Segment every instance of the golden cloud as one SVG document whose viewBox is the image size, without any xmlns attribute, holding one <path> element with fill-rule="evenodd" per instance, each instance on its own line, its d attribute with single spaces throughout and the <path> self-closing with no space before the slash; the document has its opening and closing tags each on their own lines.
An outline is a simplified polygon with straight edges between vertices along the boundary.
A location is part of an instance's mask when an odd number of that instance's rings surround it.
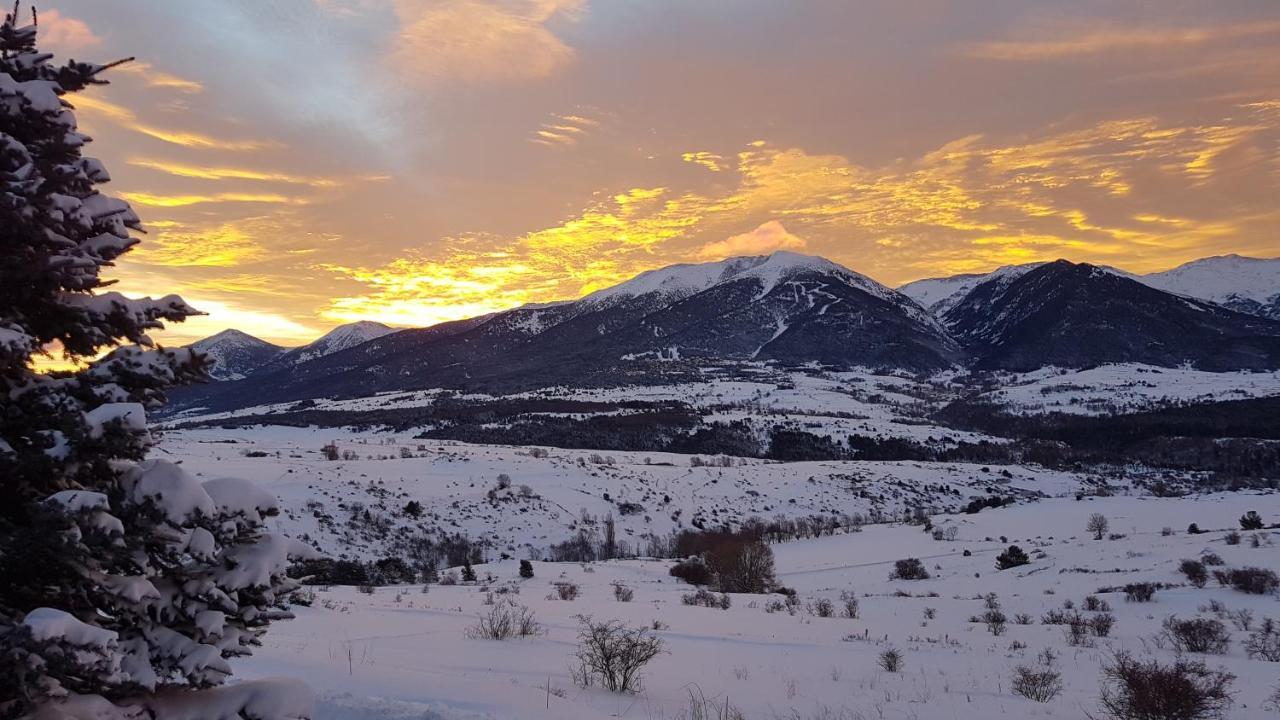
<svg viewBox="0 0 1280 720">
<path fill-rule="evenodd" d="M 740 256 L 763 255 L 779 250 L 804 250 L 808 243 L 803 239 L 788 232 L 780 222 L 771 220 L 746 233 L 738 234 L 721 241 L 709 243 L 701 247 L 697 253 L 698 257 L 710 260 L 717 260 L 729 257 Z"/>
<path fill-rule="evenodd" d="M 133 204 L 157 207 L 182 207 L 199 204 L 216 203 L 263 203 L 293 205 L 308 205 L 310 200 L 271 193 L 228 192 L 211 194 L 166 195 L 147 192 L 123 192 L 119 194 L 121 198 Z"/>
<path fill-rule="evenodd" d="M 1280 212 L 1242 218 L 1228 203 L 1206 202 L 1205 198 L 1233 198 L 1237 192 L 1228 158 L 1250 157 L 1277 144 L 1277 127 L 1246 115 L 1201 125 L 1168 124 L 1152 118 L 1114 120 L 1007 143 L 993 143 L 980 136 L 962 137 L 916 159 L 876 168 L 857 165 L 844 157 L 753 142 L 735 157 L 736 185 L 699 192 L 662 187 L 638 187 L 597 202 L 562 223 L 515 238 L 480 236 L 450 241 L 438 256 L 416 255 L 378 267 L 325 267 L 365 286 L 366 291 L 337 299 L 323 314 L 332 319 L 381 318 L 418 326 L 534 302 L 572 298 L 670 262 L 769 252 L 778 249 L 804 249 L 842 260 L 889 283 L 944 273 L 988 270 L 999 265 L 1059 258 L 1119 264 L 1139 272 L 1203 255 L 1206 248 L 1264 231 Z"/>
<path fill-rule="evenodd" d="M 1254 36 L 1270 35 L 1280 33 L 1280 20 L 1200 27 L 1107 27 L 1073 28 L 1073 33 L 1058 37 L 1032 40 L 1013 40 L 984 42 L 966 48 L 966 54 L 977 58 L 1007 61 L 1032 61 L 1080 57 L 1127 50 L 1155 50 L 1202 45 Z"/>
<path fill-rule="evenodd" d="M 75 107 L 90 118 L 101 118 L 126 129 L 146 135 L 165 142 L 186 147 L 239 152 L 265 149 L 278 146 L 275 142 L 254 140 L 229 140 L 216 138 L 202 133 L 186 130 L 173 130 L 156 127 L 139 119 L 136 114 L 129 109 L 93 95 L 78 94 L 75 99 Z"/>
<path fill-rule="evenodd" d="M 726 168 L 725 162 L 725 158 L 720 155 L 704 151 L 682 153 L 682 159 L 686 162 L 693 163 L 703 167 L 713 172 L 720 172 Z"/>
<path fill-rule="evenodd" d="M 123 72 L 140 77 L 146 86 L 153 88 L 173 90 L 186 94 L 197 94 L 203 92 L 204 87 L 201 83 L 158 70 L 151 63 L 134 61 L 117 67 L 115 72 Z"/>
<path fill-rule="evenodd" d="M 230 179 L 264 181 L 306 185 L 319 188 L 331 188 L 340 185 L 337 180 L 326 178 L 294 175 L 288 173 L 265 171 L 243 168 L 197 166 L 163 160 L 140 158 L 132 158 L 127 161 L 130 165 L 149 169 L 175 176 L 211 180 L 225 180 Z"/>
<path fill-rule="evenodd" d="M 151 223 L 152 228 L 162 227 L 155 236 L 136 246 L 128 259 L 145 264 L 174 267 L 231 267 L 258 260 L 267 256 L 266 248 L 235 223 L 226 223 L 213 228 L 200 228 L 176 222 L 172 223 Z"/>
<path fill-rule="evenodd" d="M 401 28 L 390 57 L 391 64 L 413 80 L 431 82 L 444 80 L 495 81 L 544 78 L 560 70 L 572 61 L 575 53 L 547 27 L 547 23 L 557 17 L 571 19 L 585 6 L 585 0 L 442 0 L 426 3 L 410 0 L 397 0 L 395 5 Z"/>
</svg>

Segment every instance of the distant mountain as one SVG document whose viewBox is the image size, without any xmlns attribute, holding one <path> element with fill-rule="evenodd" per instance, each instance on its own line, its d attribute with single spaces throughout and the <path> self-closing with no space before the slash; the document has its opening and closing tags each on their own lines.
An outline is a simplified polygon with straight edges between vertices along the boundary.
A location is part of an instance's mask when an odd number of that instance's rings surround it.
<svg viewBox="0 0 1280 720">
<path fill-rule="evenodd" d="M 1167 271 L 1138 275 L 1114 268 L 1105 268 L 1159 290 L 1213 302 L 1236 311 L 1280 320 L 1280 259 L 1261 259 L 1231 254 L 1192 261 Z M 1002 267 L 990 273 L 958 275 L 920 280 L 905 284 L 897 289 L 940 317 L 979 284 L 998 277 L 1009 281 L 1044 263 L 1032 263 Z"/>
<path fill-rule="evenodd" d="M 286 348 L 270 343 L 235 329 L 228 329 L 191 344 L 192 348 L 208 356 L 213 362 L 210 372 L 212 379 L 220 381 L 239 380 L 251 374 L 286 352 Z"/>
<path fill-rule="evenodd" d="M 962 274 L 950 276 L 918 280 L 899 287 L 898 291 L 910 297 L 938 317 L 942 316 L 977 286 L 993 279 L 999 279 L 1003 282 L 1012 282 L 1027 272 L 1040 266 L 1045 263 L 1031 263 L 1029 264 L 1003 266 L 989 273 Z"/>
<path fill-rule="evenodd" d="M 395 332 L 395 329 L 374 321 L 358 321 L 339 326 L 309 344 L 289 350 L 273 360 L 269 369 L 281 369 L 294 366 L 340 352 Z"/>
<path fill-rule="evenodd" d="M 1168 367 L 1188 363 L 1201 370 L 1270 369 L 1280 367 L 1280 322 L 1239 313 L 1209 302 L 1163 292 L 1114 270 L 1059 260 L 1027 271 L 1012 280 L 998 275 L 978 284 L 941 316 L 944 323 L 974 356 L 975 366 L 981 369 L 1029 370 L 1045 366 L 1086 367 L 1111 362 L 1135 362 Z"/>
<path fill-rule="evenodd" d="M 235 329 L 229 329 L 194 343 L 190 346 L 210 356 L 215 362 L 210 374 L 215 381 L 241 380 L 255 374 L 280 371 L 348 349 L 394 332 L 392 328 L 377 322 L 359 321 L 337 327 L 313 342 L 300 347 L 288 348 L 272 344 Z"/>
<path fill-rule="evenodd" d="M 1237 311 L 1280 320 L 1280 258 L 1270 259 L 1251 258 L 1233 254 L 1206 258 L 1189 262 L 1167 271 L 1142 276 L 1138 279 L 1145 284 L 1165 291 L 1211 301 Z"/>
<path fill-rule="evenodd" d="M 616 384 L 691 370 L 706 359 L 767 360 L 798 364 L 816 362 L 838 367 L 864 366 L 909 371 L 927 371 L 956 366 L 963 358 L 959 347 L 936 320 L 910 298 L 823 258 L 780 252 L 768 256 L 735 258 L 715 263 L 673 266 L 653 271 L 572 302 L 523 307 L 478 318 L 394 333 L 330 355 L 307 359 L 285 368 L 288 355 L 249 379 L 220 388 L 202 387 L 174 398 L 181 404 L 226 407 L 338 395 L 362 395 L 381 391 L 433 387 L 504 391 L 557 385 Z"/>
</svg>

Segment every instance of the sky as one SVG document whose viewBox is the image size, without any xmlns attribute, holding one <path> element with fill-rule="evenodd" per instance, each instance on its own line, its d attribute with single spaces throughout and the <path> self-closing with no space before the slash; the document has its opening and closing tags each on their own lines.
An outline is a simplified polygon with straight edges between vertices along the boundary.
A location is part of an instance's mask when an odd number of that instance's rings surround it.
<svg viewBox="0 0 1280 720">
<path fill-rule="evenodd" d="M 656 267 L 786 250 L 825 256 L 886 284 L 1060 257 L 1149 272 L 1218 253 L 1280 256 L 1280 3 L 1271 0 L 523 0 L 60 0 L 40 7 L 41 49 L 79 60 L 137 59 L 108 73 L 109 84 L 69 98 L 113 180 L 105 189 L 130 201 L 149 231 L 111 274 L 130 295 L 178 293 L 208 315 L 166 331 L 159 339 L 175 345 L 231 326 L 281 344 L 302 344 L 339 323 L 369 318 L 398 326 L 423 326 L 535 302 L 570 299 Z"/>
</svg>

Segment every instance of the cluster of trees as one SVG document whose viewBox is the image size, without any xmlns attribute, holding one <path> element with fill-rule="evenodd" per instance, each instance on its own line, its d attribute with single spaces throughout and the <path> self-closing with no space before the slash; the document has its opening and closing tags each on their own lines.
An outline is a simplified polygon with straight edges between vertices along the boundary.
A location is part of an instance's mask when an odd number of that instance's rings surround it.
<svg viewBox="0 0 1280 720">
<path fill-rule="evenodd" d="M 727 527 L 710 530 L 686 530 L 674 535 L 669 546 L 675 557 L 685 558 L 670 569 L 672 575 L 692 584 L 713 586 L 721 593 L 767 593 L 775 588 L 774 559 L 772 551 L 765 539 L 764 522 L 746 523 L 738 531 Z"/>
</svg>

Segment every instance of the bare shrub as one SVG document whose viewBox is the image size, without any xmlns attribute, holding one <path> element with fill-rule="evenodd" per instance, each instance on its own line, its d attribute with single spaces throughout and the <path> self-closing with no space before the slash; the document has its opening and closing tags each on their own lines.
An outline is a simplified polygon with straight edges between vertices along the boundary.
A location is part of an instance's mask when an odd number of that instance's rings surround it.
<svg viewBox="0 0 1280 720">
<path fill-rule="evenodd" d="M 491 606 L 488 612 L 480 615 L 477 623 L 466 630 L 467 637 L 475 639 L 497 640 L 499 641 L 541 635 L 545 632 L 542 626 L 537 622 L 533 613 L 528 607 L 505 600 Z"/>
<path fill-rule="evenodd" d="M 929 579 L 930 575 L 921 560 L 914 558 L 907 558 L 895 561 L 894 569 L 890 576 L 890 580 L 922 580 Z"/>
<path fill-rule="evenodd" d="M 1232 611 L 1225 613 L 1235 627 L 1242 631 L 1250 631 L 1253 620 L 1253 614 L 1251 610 L 1242 608 L 1238 610 Z"/>
<path fill-rule="evenodd" d="M 727 698 L 722 701 L 718 701 L 714 698 L 707 699 L 702 691 L 695 688 L 688 689 L 690 703 L 675 716 L 675 720 L 744 720 L 745 717 L 742 712 L 732 705 Z"/>
<path fill-rule="evenodd" d="M 1085 596 L 1083 606 L 1086 611 L 1093 612 L 1106 612 L 1110 610 L 1109 604 L 1105 601 L 1094 595 Z"/>
<path fill-rule="evenodd" d="M 1210 552 L 1202 554 L 1201 561 L 1207 566 L 1220 566 L 1224 565 L 1223 559 L 1215 553 Z"/>
<path fill-rule="evenodd" d="M 883 671 L 896 673 L 901 671 L 903 664 L 903 658 L 901 653 L 893 648 L 888 648 L 881 652 L 878 658 L 878 665 Z"/>
<path fill-rule="evenodd" d="M 1170 665 L 1163 665 L 1156 659 L 1144 661 L 1133 659 L 1128 653 L 1118 653 L 1110 664 L 1104 666 L 1100 701 L 1103 711 L 1113 720 L 1204 720 L 1223 717 L 1232 702 L 1230 687 L 1236 676 L 1225 672 L 1211 670 L 1201 661 L 1178 658 Z"/>
<path fill-rule="evenodd" d="M 1019 625 L 1030 625 L 1033 621 L 1033 617 L 1027 613 L 1017 613 L 1013 618 L 1015 623 Z"/>
<path fill-rule="evenodd" d="M 1100 613 L 1090 618 L 1088 622 L 1091 632 L 1097 637 L 1108 637 L 1115 623 L 1115 617 L 1109 613 Z"/>
<path fill-rule="evenodd" d="M 1193 586 L 1200 588 L 1205 587 L 1208 579 L 1208 573 L 1203 562 L 1191 559 L 1183 559 L 1180 564 L 1179 569 Z"/>
<path fill-rule="evenodd" d="M 578 597 L 580 590 L 579 586 L 571 582 L 562 581 L 554 583 L 556 595 L 561 601 L 573 601 Z"/>
<path fill-rule="evenodd" d="M 1236 531 L 1232 531 L 1224 535 L 1224 543 L 1230 546 L 1236 546 L 1240 544 L 1242 537 L 1240 533 Z"/>
<path fill-rule="evenodd" d="M 579 662 L 581 677 L 598 679 L 604 688 L 614 692 L 634 692 L 639 690 L 641 685 L 640 670 L 663 651 L 663 642 L 644 627 L 630 628 L 616 620 L 597 622 L 588 616 L 579 616 L 580 626 L 576 656 Z"/>
<path fill-rule="evenodd" d="M 1280 586 L 1280 579 L 1274 571 L 1268 569 L 1253 567 L 1227 570 L 1227 584 L 1239 591 L 1252 594 L 1267 594 L 1275 592 Z"/>
<path fill-rule="evenodd" d="M 808 610 L 811 615 L 824 618 L 832 618 L 835 614 L 834 605 L 829 599 L 819 598 L 809 603 Z"/>
<path fill-rule="evenodd" d="M 700 588 L 695 593 L 685 594 L 682 597 L 682 604 L 692 606 L 699 606 L 711 608 L 717 608 L 726 610 L 731 607 L 731 600 L 728 594 L 717 595 L 705 589 Z"/>
<path fill-rule="evenodd" d="M 1056 670 L 1056 656 L 1051 649 L 1045 649 L 1039 656 L 1034 666 L 1020 665 L 1016 667 L 1010 686 L 1014 693 L 1034 701 L 1043 703 L 1050 702 L 1059 695 L 1063 688 L 1061 673 Z"/>
<path fill-rule="evenodd" d="M 1123 589 L 1125 593 L 1126 601 L 1133 602 L 1152 602 L 1156 591 L 1156 586 L 1152 583 L 1144 582 L 1142 583 L 1134 583 L 1125 585 Z"/>
<path fill-rule="evenodd" d="M 988 609 L 981 617 L 981 619 L 993 636 L 1000 636 L 1005 632 L 1007 624 L 1007 616 L 999 609 Z"/>
<path fill-rule="evenodd" d="M 859 600 L 852 592 L 843 592 L 841 596 L 843 604 L 842 617 L 849 619 L 857 619 L 859 616 Z"/>
<path fill-rule="evenodd" d="M 1221 621 L 1205 618 L 1194 618 L 1180 621 L 1176 616 L 1169 616 L 1162 624 L 1165 636 L 1179 652 L 1187 652 L 1213 654 L 1226 654 L 1230 644 L 1230 634 Z"/>
<path fill-rule="evenodd" d="M 1271 662 L 1280 662 L 1280 629 L 1272 619 L 1266 618 L 1262 622 L 1258 630 L 1250 634 L 1244 643 L 1245 652 L 1250 658 L 1259 659 Z"/>
<path fill-rule="evenodd" d="M 634 596 L 634 592 L 632 589 L 621 583 L 613 583 L 615 601 L 621 602 L 631 602 Z"/>
<path fill-rule="evenodd" d="M 1088 620 L 1077 614 L 1075 614 L 1068 619 L 1066 624 L 1065 637 L 1067 644 L 1074 647 L 1089 647 L 1093 645 L 1092 637 L 1092 629 Z"/>
</svg>

